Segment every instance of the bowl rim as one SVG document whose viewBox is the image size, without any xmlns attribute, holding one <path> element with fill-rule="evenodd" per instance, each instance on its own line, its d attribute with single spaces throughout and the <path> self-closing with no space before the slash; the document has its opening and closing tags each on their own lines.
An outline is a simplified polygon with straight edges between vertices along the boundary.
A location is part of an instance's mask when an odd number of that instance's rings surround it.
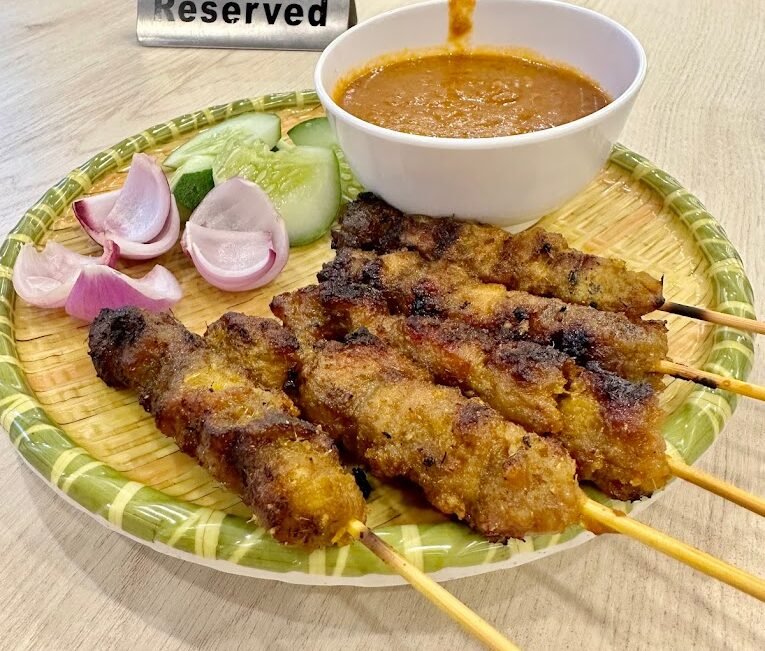
<svg viewBox="0 0 765 651">
<path fill-rule="evenodd" d="M 424 8 L 447 4 L 447 0 L 429 0 L 383 12 L 356 25 L 333 40 L 322 52 L 314 70 L 314 85 L 322 105 L 327 112 L 369 135 L 407 145 L 431 148 L 468 150 L 501 148 L 552 140 L 582 131 L 604 120 L 630 103 L 641 88 L 647 72 L 647 58 L 643 46 L 634 34 L 612 18 L 590 9 L 558 0 L 511 0 L 520 4 L 541 4 L 553 6 L 560 10 L 583 14 L 589 18 L 609 24 L 625 36 L 638 55 L 638 71 L 629 86 L 610 103 L 594 112 L 573 121 L 538 131 L 511 135 L 480 138 L 461 138 L 426 136 L 397 131 L 368 122 L 351 114 L 334 101 L 331 91 L 326 89 L 321 78 L 327 61 L 337 47 L 356 31 L 372 28 L 377 23 L 384 22 L 394 15 L 419 11 Z M 485 6 L 499 4 L 499 0 L 483 0 Z"/>
</svg>

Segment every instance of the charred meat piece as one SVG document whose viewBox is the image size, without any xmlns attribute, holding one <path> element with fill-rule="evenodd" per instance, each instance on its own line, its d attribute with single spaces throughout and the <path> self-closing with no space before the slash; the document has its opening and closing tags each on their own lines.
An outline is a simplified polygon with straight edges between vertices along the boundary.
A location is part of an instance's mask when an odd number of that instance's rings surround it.
<svg viewBox="0 0 765 651">
<path fill-rule="evenodd" d="M 251 317 L 235 312 L 228 312 L 207 327 L 204 337 L 206 345 L 225 358 L 230 363 L 243 369 L 251 379 L 264 388 L 274 390 L 292 389 L 296 376 L 299 363 L 298 343 L 293 333 L 275 320 Z"/>
<path fill-rule="evenodd" d="M 541 345 L 552 346 L 583 364 L 595 362 L 602 368 L 634 381 L 648 378 L 653 382 L 659 382 L 659 376 L 649 376 L 660 361 L 665 359 L 668 350 L 665 323 L 660 321 L 632 320 L 623 314 L 599 311 L 589 307 L 569 304 L 556 299 L 539 297 L 523 292 L 506 290 L 505 286 L 482 282 L 458 266 L 443 261 L 429 262 L 413 251 L 401 251 L 380 256 L 368 252 L 346 249 L 339 252 L 334 260 L 326 264 L 319 276 L 321 281 L 335 279 L 344 282 L 362 282 L 382 291 L 392 310 L 402 314 L 457 319 L 478 327 L 487 329 L 511 340 L 527 340 Z"/>
<path fill-rule="evenodd" d="M 460 265 L 483 281 L 502 284 L 509 289 L 523 291 L 540 296 L 555 297 L 565 302 L 591 306 L 604 311 L 624 312 L 636 318 L 663 306 L 662 282 L 643 272 L 631 272 L 621 260 L 590 255 L 570 248 L 563 235 L 535 228 L 513 235 L 497 227 L 447 218 L 437 218 L 403 214 L 371 193 L 364 193 L 346 207 L 333 233 L 333 246 L 372 250 L 380 254 L 402 249 L 414 250 L 430 260 L 443 260 Z"/>
<path fill-rule="evenodd" d="M 396 348 L 427 369 L 436 381 L 479 396 L 506 418 L 536 433 L 552 435 L 562 443 L 577 463 L 579 478 L 592 481 L 610 496 L 623 500 L 636 499 L 664 486 L 670 476 L 661 429 L 664 414 L 659 406 L 657 394 L 649 384 L 630 382 L 600 369 L 578 367 L 572 359 L 554 349 L 529 342 L 499 341 L 489 333 L 458 321 L 391 315 L 380 292 L 368 286 L 334 281 L 302 290 L 324 310 L 325 334 L 335 337 L 364 327 L 385 343 Z"/>
<path fill-rule="evenodd" d="M 559 432 L 563 426 L 557 403 L 564 395 L 567 380 L 562 370 L 569 358 L 555 349 L 524 341 L 500 341 L 488 331 L 474 328 L 464 322 L 430 317 L 391 315 L 381 292 L 367 285 L 330 281 L 303 290 L 322 311 L 314 316 L 314 324 L 320 325 L 321 336 L 337 339 L 357 329 L 366 328 L 385 343 L 395 347 L 426 368 L 438 383 L 461 387 L 465 392 L 477 394 L 501 413 L 523 427 L 539 433 Z"/>
<path fill-rule="evenodd" d="M 299 403 L 304 415 L 324 428 L 379 478 L 405 478 L 419 485 L 432 505 L 444 513 L 456 516 L 493 541 L 520 538 L 532 533 L 558 532 L 579 521 L 582 496 L 575 479 L 575 464 L 561 446 L 508 422 L 480 399 L 464 397 L 458 389 L 433 384 L 428 371 L 362 328 L 339 342 L 319 338 L 323 326 L 314 317 L 322 311 L 308 289 L 276 297 L 271 305 L 274 313 L 293 329 L 301 345 L 302 366 L 299 384 Z"/>
<path fill-rule="evenodd" d="M 112 387 L 137 390 L 141 405 L 154 416 L 158 429 L 175 440 L 182 451 L 193 457 L 217 479 L 238 493 L 278 541 L 312 548 L 351 542 L 346 527 L 351 521 L 365 518 L 365 504 L 351 474 L 340 465 L 338 454 L 331 439 L 317 427 L 297 417 L 297 408 L 281 390 L 259 387 L 242 369 L 209 349 L 202 338 L 189 332 L 170 314 L 155 315 L 134 307 L 102 311 L 90 328 L 90 354 L 99 377 Z M 252 321 L 253 330 L 278 335 L 279 324 L 262 319 Z M 287 333 L 281 339 L 293 342 Z M 268 353 L 278 354 L 278 346 Z M 279 335 L 269 340 L 280 342 Z"/>
<path fill-rule="evenodd" d="M 670 477 L 670 470 L 667 462 L 665 442 L 661 432 L 664 415 L 655 389 L 648 383 L 634 383 L 593 366 L 586 369 L 571 365 L 566 367 L 568 384 L 565 395 L 559 403 L 560 414 L 565 426 L 557 437 L 576 460 L 581 479 L 590 480 L 609 496 L 622 500 L 634 500 L 648 495 L 665 486 Z"/>
</svg>

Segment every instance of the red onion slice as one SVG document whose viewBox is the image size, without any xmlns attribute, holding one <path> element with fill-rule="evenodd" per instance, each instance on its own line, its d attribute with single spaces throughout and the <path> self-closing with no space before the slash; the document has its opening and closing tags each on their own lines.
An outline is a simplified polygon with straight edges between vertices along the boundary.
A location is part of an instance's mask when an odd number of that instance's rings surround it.
<svg viewBox="0 0 765 651">
<path fill-rule="evenodd" d="M 161 231 L 154 239 L 146 243 L 135 242 L 113 232 L 105 232 L 92 229 L 88 224 L 95 223 L 103 223 L 105 217 L 114 205 L 121 190 L 91 196 L 73 203 L 74 212 L 87 234 L 96 242 L 102 245 L 108 240 L 113 241 L 119 245 L 121 258 L 136 260 L 145 260 L 154 258 L 165 253 L 172 248 L 177 241 L 180 233 L 180 216 L 175 196 L 170 195 L 170 211 Z"/>
<path fill-rule="evenodd" d="M 171 194 L 168 182 L 159 165 L 150 157 L 144 154 L 136 154 L 133 158 L 124 186 L 120 190 L 84 198 L 73 204 L 74 214 L 89 234 L 110 233 L 135 243 L 148 243 L 158 236 L 164 227 L 170 212 Z"/>
<path fill-rule="evenodd" d="M 240 178 L 233 178 L 214 188 L 205 198 L 187 223 L 181 242 L 183 250 L 190 256 L 199 273 L 212 285 L 226 291 L 245 291 L 266 285 L 280 273 L 286 264 L 289 254 L 289 242 L 285 225 L 265 192 L 255 184 Z"/>
<path fill-rule="evenodd" d="M 74 317 L 90 323 L 104 307 L 114 309 L 127 306 L 137 306 L 153 312 L 160 312 L 174 306 L 182 297 L 182 290 L 172 273 L 160 265 L 156 266 L 142 278 L 135 279 L 103 265 L 90 265 L 82 269 L 65 303 L 65 312 Z"/>
<path fill-rule="evenodd" d="M 133 242 L 116 234 L 108 232 L 99 236 L 114 242 L 119 246 L 121 258 L 133 260 L 148 260 L 159 256 L 170 250 L 178 240 L 180 232 L 180 215 L 175 198 L 171 196 L 170 206 L 170 212 L 161 232 L 149 243 L 139 243 Z"/>
<path fill-rule="evenodd" d="M 272 234 L 262 231 L 250 232 L 226 231 L 203 227 L 196 224 L 187 224 L 183 242 L 185 251 L 191 258 L 198 271 L 211 285 L 227 291 L 245 291 L 267 284 L 284 268 L 276 266 L 276 254 L 272 246 Z"/>
<path fill-rule="evenodd" d="M 105 242 L 103 255 L 96 257 L 84 256 L 71 251 L 62 245 L 52 241 L 47 243 L 43 251 L 37 251 L 32 244 L 24 244 L 19 253 L 13 271 L 13 283 L 15 291 L 27 302 L 38 307 L 47 308 L 63 307 L 82 269 L 89 266 L 115 265 L 119 255 L 119 247 L 110 241 Z"/>
</svg>

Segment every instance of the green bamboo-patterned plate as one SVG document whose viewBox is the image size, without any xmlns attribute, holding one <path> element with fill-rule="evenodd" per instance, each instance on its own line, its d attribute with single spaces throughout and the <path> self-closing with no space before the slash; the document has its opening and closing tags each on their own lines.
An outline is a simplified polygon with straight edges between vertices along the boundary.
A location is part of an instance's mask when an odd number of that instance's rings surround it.
<svg viewBox="0 0 765 651">
<path fill-rule="evenodd" d="M 7 237 L 0 252 L 0 421 L 23 460 L 67 500 L 117 531 L 159 551 L 231 572 L 306 584 L 386 585 L 402 582 L 360 544 L 308 553 L 278 545 L 257 525 L 236 496 L 223 489 L 156 430 L 131 393 L 112 391 L 98 381 L 86 355 L 86 327 L 58 310 L 42 312 L 16 299 L 11 283 L 12 269 L 20 247 L 27 242 L 42 243 L 51 237 L 86 255 L 99 251 L 77 225 L 68 206 L 81 195 L 120 186 L 133 153 L 147 151 L 161 157 L 199 129 L 249 111 L 279 111 L 285 129 L 299 120 L 320 113 L 315 92 L 271 95 L 208 108 L 147 129 L 94 156 L 45 193 Z M 739 257 L 719 225 L 698 200 L 670 176 L 623 146 L 615 147 L 608 166 L 582 194 L 542 221 L 542 225 L 565 234 L 574 247 L 624 258 L 635 268 L 665 275 L 666 294 L 675 300 L 754 318 L 752 291 Z M 514 566 L 586 542 L 593 534 L 574 527 L 559 535 L 534 537 L 506 545 L 490 544 L 461 525 L 431 512 L 418 496 L 398 486 L 376 484 L 370 503 L 370 526 L 417 565 L 443 580 Z M 175 313 L 194 331 L 229 309 L 264 315 L 273 294 L 313 282 L 315 271 L 332 255 L 326 239 L 293 252 L 287 270 L 270 287 L 243 294 L 225 294 L 203 283 L 177 247 L 157 261 L 175 272 L 186 293 Z M 664 431 L 670 453 L 692 463 L 710 446 L 735 408 L 735 396 L 672 380 L 662 395 L 668 413 Z M 753 338 L 741 332 L 669 316 L 670 352 L 675 359 L 730 377 L 746 379 L 753 359 Z M 143 275 L 156 261 L 122 266 L 128 274 Z M 635 505 L 614 504 L 627 511 L 648 505 L 663 494 Z M 614 505 L 596 491 L 587 489 L 596 498 Z"/>
</svg>

